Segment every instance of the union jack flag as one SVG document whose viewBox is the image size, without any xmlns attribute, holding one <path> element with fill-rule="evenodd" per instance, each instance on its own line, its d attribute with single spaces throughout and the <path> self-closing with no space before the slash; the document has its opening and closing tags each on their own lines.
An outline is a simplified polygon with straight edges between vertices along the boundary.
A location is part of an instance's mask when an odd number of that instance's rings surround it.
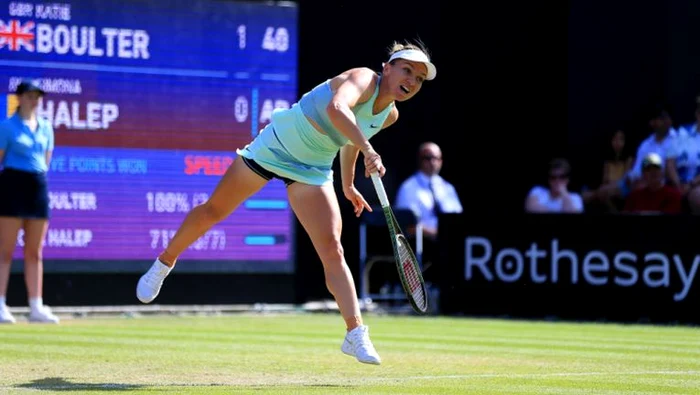
<svg viewBox="0 0 700 395">
<path fill-rule="evenodd" d="M 35 23 L 32 21 L 28 21 L 22 25 L 19 20 L 11 20 L 6 24 L 4 21 L 0 20 L 0 49 L 4 48 L 6 45 L 10 51 L 18 51 L 22 47 L 28 51 L 33 52 L 35 48 L 34 43 L 35 35 L 34 31 Z"/>
</svg>

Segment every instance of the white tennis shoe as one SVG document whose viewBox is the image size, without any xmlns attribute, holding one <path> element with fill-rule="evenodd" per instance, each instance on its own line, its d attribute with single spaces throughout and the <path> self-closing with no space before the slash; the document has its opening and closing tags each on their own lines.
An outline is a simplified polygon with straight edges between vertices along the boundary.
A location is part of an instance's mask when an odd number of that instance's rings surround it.
<svg viewBox="0 0 700 395">
<path fill-rule="evenodd" d="M 7 306 L 3 304 L 4 305 L 0 305 L 0 324 L 12 324 L 16 323 L 16 320 L 9 310 Z"/>
<path fill-rule="evenodd" d="M 172 269 L 164 264 L 157 258 L 150 268 L 139 280 L 136 291 L 137 297 L 142 303 L 151 303 L 158 295 L 165 279 Z"/>
<path fill-rule="evenodd" d="M 354 357 L 360 362 L 368 364 L 373 364 L 377 365 L 381 364 L 381 359 L 374 347 L 369 337 L 369 327 L 362 325 L 347 333 L 341 348 L 342 352 L 346 354 Z"/>
<path fill-rule="evenodd" d="M 28 317 L 28 321 L 34 323 L 46 323 L 59 324 L 60 320 L 51 310 L 48 306 L 44 305 L 40 306 L 32 309 Z"/>
</svg>

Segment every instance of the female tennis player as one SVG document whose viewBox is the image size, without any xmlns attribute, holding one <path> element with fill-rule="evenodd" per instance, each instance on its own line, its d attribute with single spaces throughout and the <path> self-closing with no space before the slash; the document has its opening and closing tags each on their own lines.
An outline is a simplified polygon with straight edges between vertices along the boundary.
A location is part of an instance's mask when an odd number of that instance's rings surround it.
<svg viewBox="0 0 700 395">
<path fill-rule="evenodd" d="M 347 327 L 347 334 L 340 350 L 364 363 L 380 364 L 380 358 L 370 340 L 367 326 L 363 324 L 353 278 L 345 260 L 341 240 L 342 218 L 333 185 L 332 163 L 339 152 L 343 193 L 353 206 L 355 215 L 360 216 L 364 209 L 371 210 L 370 206 L 354 185 L 355 162 L 362 151 L 366 178 L 375 171 L 383 177 L 385 170 L 380 156 L 368 141 L 376 133 L 396 122 L 399 113 L 394 103 L 409 100 L 420 90 L 424 81 L 435 79 L 436 71 L 423 44 L 394 43 L 380 74 L 368 68 L 350 69 L 316 86 L 289 109 L 275 111 L 269 124 L 245 148 L 237 150 L 238 155 L 221 180 L 207 202 L 192 209 L 166 248 L 137 284 L 137 298 L 145 304 L 156 298 L 166 277 L 174 266 L 179 255 L 214 225 L 228 216 L 244 201 L 259 190 L 273 177 L 285 181 L 291 207 L 310 238 L 323 265 L 327 287 L 336 300 Z"/>
</svg>

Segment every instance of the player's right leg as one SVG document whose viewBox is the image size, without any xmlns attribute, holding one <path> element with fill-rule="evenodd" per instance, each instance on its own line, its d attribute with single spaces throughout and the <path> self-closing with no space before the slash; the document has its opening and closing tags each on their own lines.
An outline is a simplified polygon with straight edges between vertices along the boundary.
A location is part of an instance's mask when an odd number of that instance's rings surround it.
<svg viewBox="0 0 700 395">
<path fill-rule="evenodd" d="M 144 303 L 149 303 L 155 299 L 159 293 L 165 277 L 169 274 L 177 259 L 186 249 L 214 225 L 227 217 L 244 201 L 263 187 L 269 181 L 258 173 L 250 169 L 239 155 L 220 181 L 207 202 L 194 208 L 189 212 L 168 246 L 145 274 L 140 279 L 137 286 L 137 298 Z"/>
<path fill-rule="evenodd" d="M 288 194 L 292 208 L 300 222 L 308 234 L 323 265 L 326 283 L 328 289 L 334 297 L 346 324 L 346 336 L 341 349 L 344 353 L 352 356 L 361 362 L 371 364 L 380 364 L 381 360 L 369 337 L 369 328 L 363 324 L 354 281 L 345 259 L 343 248 L 341 243 L 342 219 L 337 199 L 333 185 L 316 186 L 295 182 L 288 187 Z"/>
</svg>

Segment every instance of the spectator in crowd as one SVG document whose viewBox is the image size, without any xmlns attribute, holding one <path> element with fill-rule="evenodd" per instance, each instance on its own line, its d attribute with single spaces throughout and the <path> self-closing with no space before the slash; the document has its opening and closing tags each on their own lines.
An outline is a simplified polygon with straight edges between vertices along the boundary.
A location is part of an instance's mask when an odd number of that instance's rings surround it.
<svg viewBox="0 0 700 395">
<path fill-rule="evenodd" d="M 691 122 L 679 126 L 677 132 L 678 133 L 686 133 L 697 132 L 698 121 L 700 123 L 700 116 L 698 113 L 698 109 L 700 109 L 700 95 L 696 97 L 695 102 L 696 108 L 695 115 L 695 119 Z"/>
<path fill-rule="evenodd" d="M 640 143 L 635 158 L 635 163 L 632 169 L 628 174 L 627 179 L 627 183 L 623 188 L 623 197 L 627 196 L 631 190 L 645 186 L 645 182 L 642 176 L 642 160 L 647 157 L 649 153 L 655 153 L 662 158 L 662 170 L 665 170 L 665 164 L 667 159 L 674 154 L 674 144 L 677 133 L 672 127 L 672 119 L 668 110 L 664 107 L 658 105 L 652 115 L 649 123 L 653 133 Z"/>
<path fill-rule="evenodd" d="M 641 161 L 650 153 L 655 153 L 660 156 L 665 170 L 665 164 L 667 159 L 671 158 L 675 155 L 674 148 L 674 143 L 678 133 L 672 126 L 672 119 L 668 110 L 663 106 L 656 106 L 650 115 L 649 125 L 652 130 L 652 134 L 642 141 L 638 147 L 632 169 L 622 178 L 615 183 L 602 184 L 597 190 L 587 192 L 584 196 L 587 202 L 598 201 L 603 201 L 620 198 L 624 200 L 629 195 L 632 190 L 644 187 L 644 180 L 642 176 Z"/>
<path fill-rule="evenodd" d="M 438 214 L 443 213 L 461 213 L 463 209 L 460 199 L 454 186 L 449 182 L 439 175 L 443 164 L 442 152 L 439 146 L 432 142 L 424 142 L 419 146 L 418 155 L 418 170 L 401 184 L 398 190 L 394 207 L 401 209 L 409 209 L 414 212 L 423 229 L 424 247 L 424 262 L 429 262 L 434 259 L 435 240 L 438 234 Z M 408 235 L 415 234 L 415 229 L 407 229 Z"/>
<path fill-rule="evenodd" d="M 689 125 L 680 127 L 678 134 L 674 141 L 671 152 L 666 161 L 666 174 L 669 184 L 678 188 L 680 191 L 688 210 L 695 214 L 700 213 L 700 169 L 700 135 L 697 127 L 700 120 L 700 98 L 698 98 L 695 112 L 696 122 Z"/>
<path fill-rule="evenodd" d="M 597 191 L 587 191 L 582 194 L 585 203 L 601 203 L 601 207 L 604 211 L 613 213 L 621 210 L 625 200 L 619 194 L 607 193 L 603 193 L 607 190 L 617 190 L 619 182 L 623 182 L 626 175 L 631 169 L 634 164 L 635 159 L 628 147 L 626 143 L 626 133 L 620 129 L 616 129 L 612 134 L 607 146 L 603 157 L 601 182 Z"/>
<path fill-rule="evenodd" d="M 30 306 L 29 322 L 59 323 L 59 319 L 43 304 L 42 293 L 43 280 L 42 245 L 48 227 L 49 203 L 46 175 L 54 146 L 54 132 L 51 123 L 37 115 L 38 102 L 45 93 L 39 86 L 30 81 L 24 81 L 19 84 L 16 90 L 19 106 L 14 115 L 0 123 L 0 214 L 0 323 L 14 323 L 15 319 L 6 305 L 6 293 L 9 281 L 11 260 L 15 249 L 20 229 L 24 229 L 24 275 Z"/>
<path fill-rule="evenodd" d="M 525 211 L 528 213 L 582 213 L 584 209 L 582 197 L 577 193 L 568 191 L 569 180 L 571 169 L 569 162 L 566 159 L 558 158 L 551 161 L 549 165 L 548 182 L 548 187 L 540 186 L 536 186 L 531 189 L 525 201 Z"/>
<path fill-rule="evenodd" d="M 659 154 L 651 152 L 644 157 L 641 162 L 643 183 L 643 187 L 633 190 L 626 199 L 624 208 L 624 212 L 628 213 L 645 214 L 679 214 L 681 211 L 681 194 L 677 188 L 667 185 L 664 179 L 663 167 L 664 163 L 662 158 Z"/>
<path fill-rule="evenodd" d="M 629 150 L 626 144 L 626 133 L 622 130 L 618 129 L 613 132 L 610 142 L 610 144 L 603 161 L 603 166 L 602 185 L 608 185 L 615 184 L 624 178 L 624 177 L 632 168 L 635 159 L 633 155 Z"/>
</svg>

